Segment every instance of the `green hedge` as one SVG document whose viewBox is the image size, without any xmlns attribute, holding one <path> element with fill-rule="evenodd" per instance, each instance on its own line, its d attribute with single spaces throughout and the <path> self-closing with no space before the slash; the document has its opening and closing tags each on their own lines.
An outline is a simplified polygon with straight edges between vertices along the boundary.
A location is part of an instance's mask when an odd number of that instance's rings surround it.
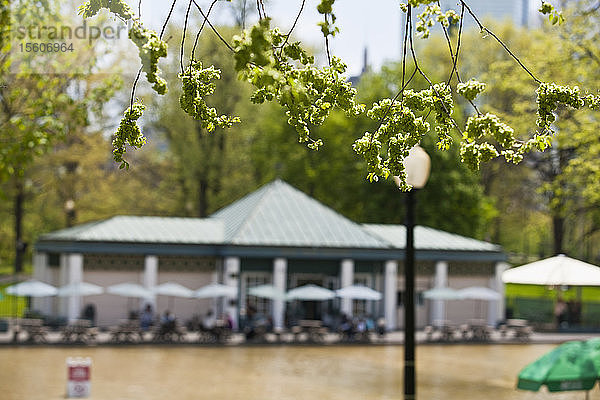
<svg viewBox="0 0 600 400">
<path fill-rule="evenodd" d="M 23 317 L 24 313 L 27 308 L 27 299 L 23 297 L 18 297 L 5 294 L 5 288 L 13 283 L 0 285 L 0 318 L 13 317 L 16 315 L 18 317 Z"/>
</svg>

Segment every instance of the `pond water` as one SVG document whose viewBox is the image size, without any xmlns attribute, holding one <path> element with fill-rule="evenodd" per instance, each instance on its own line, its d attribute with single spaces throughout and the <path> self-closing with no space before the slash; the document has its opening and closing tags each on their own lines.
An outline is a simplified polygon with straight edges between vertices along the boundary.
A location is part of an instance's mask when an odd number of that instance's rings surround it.
<svg viewBox="0 0 600 400">
<path fill-rule="evenodd" d="M 201 347 L 133 346 L 129 347 L 10 347 L 0 348 L 0 398 L 7 400 L 43 400 L 64 399 L 66 390 L 66 357 L 73 356 L 91 357 L 93 362 L 91 376 L 93 400 L 190 400 L 194 399 L 227 400 L 397 400 L 402 398 L 403 346 L 261 347 Z M 583 392 L 551 394 L 545 390 L 535 393 L 515 390 L 516 377 L 521 368 L 556 346 L 535 344 L 531 345 L 420 345 L 417 350 L 417 394 L 419 399 L 461 400 L 468 399 L 540 399 L 557 400 L 586 398 Z M 598 388 L 590 393 L 590 399 L 600 399 Z"/>
</svg>

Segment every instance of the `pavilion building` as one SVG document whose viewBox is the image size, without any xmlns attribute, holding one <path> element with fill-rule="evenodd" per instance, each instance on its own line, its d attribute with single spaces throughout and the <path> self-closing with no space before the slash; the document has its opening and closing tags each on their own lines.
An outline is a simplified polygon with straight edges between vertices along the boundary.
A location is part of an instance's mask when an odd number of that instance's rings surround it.
<svg viewBox="0 0 600 400">
<path fill-rule="evenodd" d="M 216 282 L 237 288 L 237 298 L 208 300 L 158 297 L 145 300 L 153 303 L 157 313 L 171 307 L 181 322 L 213 309 L 220 313 L 229 312 L 236 323 L 250 302 L 261 312 L 271 316 L 275 326 L 283 326 L 293 313 L 307 319 L 319 319 L 330 313 L 341 313 L 385 318 L 388 329 L 402 328 L 403 314 L 402 301 L 405 230 L 402 225 L 367 225 L 353 222 L 281 180 L 275 180 L 206 218 L 188 218 L 133 216 L 118 216 L 41 235 L 35 246 L 34 261 L 34 278 L 58 286 L 82 281 L 105 286 L 132 281 L 150 288 L 164 282 L 176 282 L 193 289 Z M 447 302 L 423 300 L 422 292 L 430 288 L 449 286 L 457 289 L 469 286 L 486 286 L 503 293 L 501 274 L 507 268 L 506 257 L 500 246 L 418 225 L 415 230 L 416 263 L 417 326 L 421 327 L 436 320 L 448 319 L 457 322 L 484 316 L 491 324 L 504 317 L 504 300 L 485 305 L 485 315 L 476 315 L 482 311 L 474 302 L 466 300 Z M 76 319 L 87 302 L 96 305 L 98 326 L 109 326 L 126 317 L 128 309 L 140 309 L 142 301 L 106 294 L 84 297 L 34 299 L 34 307 L 45 314 Z M 381 292 L 383 296 L 381 301 L 366 301 L 339 299 L 322 302 L 290 302 L 255 298 L 247 295 L 248 288 L 262 284 L 271 284 L 284 291 L 310 282 L 333 290 L 353 284 L 365 285 Z"/>
</svg>

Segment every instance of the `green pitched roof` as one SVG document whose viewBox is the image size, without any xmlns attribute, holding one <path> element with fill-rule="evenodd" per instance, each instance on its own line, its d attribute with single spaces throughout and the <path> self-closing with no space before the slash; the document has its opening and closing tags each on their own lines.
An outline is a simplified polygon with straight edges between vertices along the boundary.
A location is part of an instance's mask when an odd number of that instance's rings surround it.
<svg viewBox="0 0 600 400">
<path fill-rule="evenodd" d="M 414 232 L 415 248 L 419 250 L 463 251 L 498 252 L 502 251 L 500 246 L 486 242 L 431 228 L 423 226 L 416 226 Z M 364 227 L 372 233 L 391 243 L 396 248 L 404 249 L 406 242 L 406 228 L 402 225 L 365 224 Z"/>
<path fill-rule="evenodd" d="M 117 216 L 102 221 L 85 224 L 57 231 L 41 236 L 37 245 L 47 251 L 88 251 L 107 249 L 111 251 L 161 251 L 172 254 L 186 250 L 172 245 L 187 245 L 186 251 L 215 253 L 220 246 L 233 253 L 241 251 L 237 246 L 264 252 L 270 249 L 293 248 L 314 251 L 321 248 L 321 253 L 342 250 L 346 253 L 350 250 L 374 257 L 374 252 L 379 252 L 383 258 L 398 257 L 405 246 L 405 228 L 401 225 L 389 225 L 357 224 L 281 180 L 276 180 L 213 214 L 210 218 L 191 218 L 128 216 Z M 498 258 L 502 253 L 500 246 L 418 225 L 415 229 L 415 248 L 423 254 L 444 252 L 455 254 L 463 253 L 478 254 Z M 129 243 L 140 244 L 136 246 L 122 247 Z M 98 245 L 103 243 L 109 246 L 106 248 Z"/>
<path fill-rule="evenodd" d="M 276 180 L 213 214 L 210 218 L 223 220 L 226 226 L 225 239 L 227 243 L 239 245 L 266 246 L 336 247 L 353 248 L 390 248 L 389 243 L 371 234 L 360 225 L 346 218 L 295 188 L 280 180 Z"/>
<path fill-rule="evenodd" d="M 224 236 L 224 227 L 221 221 L 209 219 L 137 216 L 116 216 L 105 220 L 81 225 L 53 232 L 39 237 L 43 241 L 81 241 L 104 242 L 129 242 L 152 243 L 179 243 L 208 244 L 222 243 Z"/>
</svg>

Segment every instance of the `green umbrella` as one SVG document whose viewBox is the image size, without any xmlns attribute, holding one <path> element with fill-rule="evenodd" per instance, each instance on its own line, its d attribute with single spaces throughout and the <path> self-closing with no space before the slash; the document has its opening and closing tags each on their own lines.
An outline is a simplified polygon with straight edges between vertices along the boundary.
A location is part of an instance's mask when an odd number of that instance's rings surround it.
<svg viewBox="0 0 600 400">
<path fill-rule="evenodd" d="M 542 385 L 546 385 L 551 392 L 583 390 L 588 391 L 593 388 L 596 381 L 600 376 L 600 338 L 584 341 L 572 341 L 564 343 L 524 368 L 519 374 L 517 388 L 525 390 L 538 391 Z"/>
</svg>

